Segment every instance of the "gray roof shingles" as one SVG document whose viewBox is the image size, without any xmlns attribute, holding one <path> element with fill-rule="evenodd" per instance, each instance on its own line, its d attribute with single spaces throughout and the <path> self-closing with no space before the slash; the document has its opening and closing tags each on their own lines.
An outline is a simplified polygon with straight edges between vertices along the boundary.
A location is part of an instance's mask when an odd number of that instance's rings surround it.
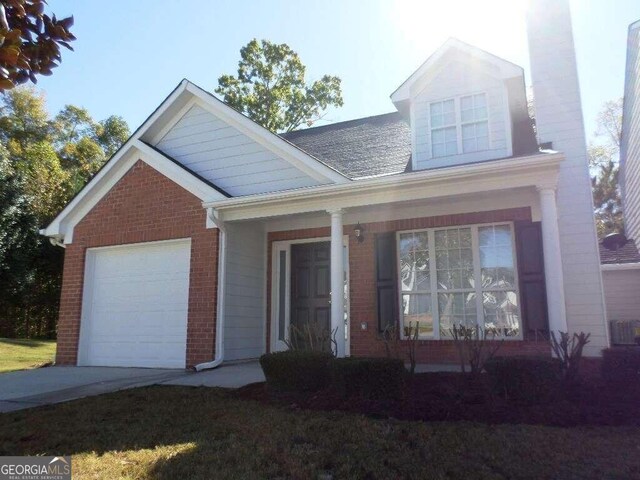
<svg viewBox="0 0 640 480">
<path fill-rule="evenodd" d="M 289 132 L 281 134 L 281 137 L 350 178 L 353 179 L 402 173 L 407 169 L 411 155 L 411 138 L 410 127 L 397 111 L 390 113 Z"/>
<path fill-rule="evenodd" d="M 606 249 L 600 241 L 599 247 L 601 264 L 611 264 L 634 263 L 640 263 L 640 254 L 634 240 L 629 240 L 624 246 L 617 251 Z"/>
</svg>

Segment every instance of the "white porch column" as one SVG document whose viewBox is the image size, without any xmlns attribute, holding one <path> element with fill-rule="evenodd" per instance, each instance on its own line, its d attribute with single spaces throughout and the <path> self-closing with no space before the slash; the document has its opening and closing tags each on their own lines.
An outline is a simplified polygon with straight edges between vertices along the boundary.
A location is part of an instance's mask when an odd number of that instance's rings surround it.
<svg viewBox="0 0 640 480">
<path fill-rule="evenodd" d="M 555 187 L 547 186 L 537 186 L 540 202 L 545 274 L 549 322 L 549 329 L 554 332 L 563 331 L 568 331 L 567 325 L 562 262 L 561 255 Z"/>
<path fill-rule="evenodd" d="M 337 357 L 345 357 L 345 351 L 344 306 L 344 288 L 343 265 L 343 211 L 339 209 L 328 211 L 331 215 L 331 318 L 331 324 L 332 336 L 334 331 L 337 345 L 335 353 Z"/>
</svg>

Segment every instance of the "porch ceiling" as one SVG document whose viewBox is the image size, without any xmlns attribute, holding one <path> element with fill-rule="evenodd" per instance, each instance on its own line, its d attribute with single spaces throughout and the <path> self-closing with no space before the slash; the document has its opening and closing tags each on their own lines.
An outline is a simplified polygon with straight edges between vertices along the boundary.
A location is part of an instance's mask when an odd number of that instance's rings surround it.
<svg viewBox="0 0 640 480">
<path fill-rule="evenodd" d="M 224 221 L 271 219 L 275 217 L 326 211 L 339 208 L 346 209 L 373 207 L 388 204 L 402 203 L 408 205 L 412 202 L 457 197 L 463 198 L 484 193 L 507 191 L 537 187 L 555 187 L 560 163 L 565 157 L 556 151 L 531 156 L 416 172 L 355 182 L 345 185 L 322 186 L 272 194 L 258 195 L 204 203 L 205 207 L 214 209 Z"/>
</svg>

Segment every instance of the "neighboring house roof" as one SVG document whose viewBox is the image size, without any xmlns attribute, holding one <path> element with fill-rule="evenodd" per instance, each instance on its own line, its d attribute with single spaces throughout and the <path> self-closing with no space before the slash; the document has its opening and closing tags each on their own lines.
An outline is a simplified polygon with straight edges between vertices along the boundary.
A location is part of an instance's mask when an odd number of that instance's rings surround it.
<svg viewBox="0 0 640 480">
<path fill-rule="evenodd" d="M 410 161 L 411 153 L 411 128 L 398 111 L 384 114 L 289 132 L 279 135 L 283 138 L 352 179 L 387 175 L 401 173 L 405 171 Z"/>
<path fill-rule="evenodd" d="M 601 264 L 612 264 L 635 263 L 640 263 L 640 254 L 634 240 L 629 240 L 624 246 L 616 251 L 614 250 L 610 250 L 604 247 L 600 241 L 599 245 L 600 257 Z"/>
</svg>

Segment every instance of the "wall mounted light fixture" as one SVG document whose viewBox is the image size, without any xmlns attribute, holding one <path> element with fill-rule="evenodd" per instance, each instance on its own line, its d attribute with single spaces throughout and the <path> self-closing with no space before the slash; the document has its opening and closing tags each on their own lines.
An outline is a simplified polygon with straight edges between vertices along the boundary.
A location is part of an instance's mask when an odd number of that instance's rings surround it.
<svg viewBox="0 0 640 480">
<path fill-rule="evenodd" d="M 363 228 L 359 222 L 358 223 L 354 229 L 355 235 L 359 243 L 362 243 L 364 240 L 364 226 Z"/>
</svg>

